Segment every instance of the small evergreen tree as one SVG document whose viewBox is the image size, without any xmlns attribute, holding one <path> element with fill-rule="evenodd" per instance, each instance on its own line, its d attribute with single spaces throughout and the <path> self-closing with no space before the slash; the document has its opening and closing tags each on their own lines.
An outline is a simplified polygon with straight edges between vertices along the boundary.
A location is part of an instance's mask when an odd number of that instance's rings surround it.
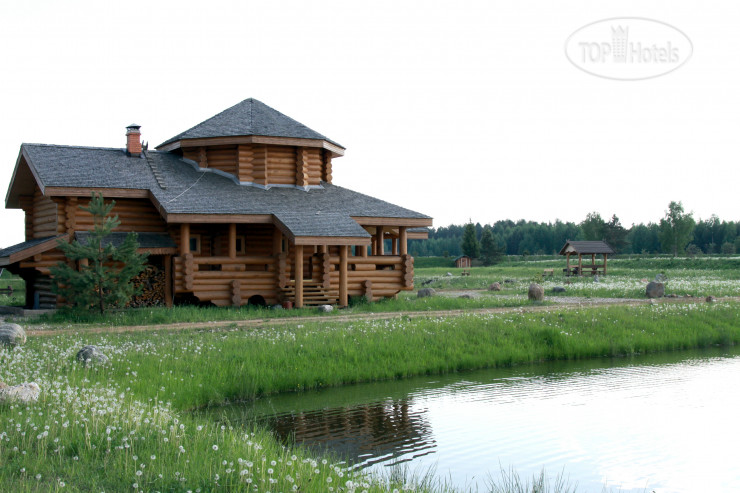
<svg viewBox="0 0 740 493">
<path fill-rule="evenodd" d="M 129 233 L 122 244 L 117 247 L 105 239 L 120 223 L 117 216 L 109 217 L 116 201 L 106 205 L 101 194 L 92 194 L 88 207 L 79 207 L 93 215 L 94 226 L 85 245 L 76 240 L 70 243 L 59 241 L 59 247 L 70 262 L 65 264 L 61 262 L 50 270 L 57 281 L 53 286 L 54 292 L 63 295 L 72 305 L 91 309 L 95 307 L 103 314 L 107 308 L 115 305 L 122 306 L 130 300 L 135 290 L 131 280 L 143 270 L 147 255 L 137 253 L 138 244 L 135 233 Z M 82 260 L 88 261 L 81 263 L 79 271 L 71 266 Z"/>
<path fill-rule="evenodd" d="M 464 230 L 461 245 L 462 253 L 472 258 L 478 258 L 480 254 L 480 245 L 476 236 L 475 226 L 471 223 L 466 224 Z"/>
<path fill-rule="evenodd" d="M 500 245 L 494 236 L 490 228 L 486 226 L 481 237 L 480 244 L 481 258 L 485 266 L 489 266 L 500 262 L 503 256 L 504 252 L 503 246 Z"/>
</svg>

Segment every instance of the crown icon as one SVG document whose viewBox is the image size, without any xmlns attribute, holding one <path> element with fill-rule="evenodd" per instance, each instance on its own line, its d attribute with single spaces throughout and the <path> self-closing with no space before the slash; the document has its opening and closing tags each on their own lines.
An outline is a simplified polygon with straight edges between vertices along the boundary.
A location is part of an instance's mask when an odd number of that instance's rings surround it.
<svg viewBox="0 0 740 493">
<path fill-rule="evenodd" d="M 612 39 L 612 53 L 614 62 L 626 63 L 627 55 L 628 35 L 629 29 L 621 26 L 613 27 L 611 27 Z"/>
</svg>

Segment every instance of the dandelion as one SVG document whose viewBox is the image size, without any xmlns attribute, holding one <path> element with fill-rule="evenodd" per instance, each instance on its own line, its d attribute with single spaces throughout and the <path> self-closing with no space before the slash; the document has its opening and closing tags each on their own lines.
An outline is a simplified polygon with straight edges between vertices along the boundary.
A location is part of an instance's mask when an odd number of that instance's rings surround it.
<svg viewBox="0 0 740 493">
<path fill-rule="evenodd" d="M 214 444 L 212 447 L 213 450 L 216 451 L 218 450 L 218 445 Z"/>
</svg>

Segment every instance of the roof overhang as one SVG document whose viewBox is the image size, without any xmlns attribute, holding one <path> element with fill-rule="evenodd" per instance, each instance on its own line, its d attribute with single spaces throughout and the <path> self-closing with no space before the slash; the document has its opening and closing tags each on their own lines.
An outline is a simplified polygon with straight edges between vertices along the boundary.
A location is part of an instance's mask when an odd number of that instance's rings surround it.
<svg viewBox="0 0 740 493">
<path fill-rule="evenodd" d="M 378 217 L 351 216 L 355 221 L 362 226 L 395 226 L 418 227 L 429 227 L 433 226 L 433 218 L 400 218 Z"/>
<path fill-rule="evenodd" d="M 44 187 L 32 163 L 23 146 L 21 146 L 5 199 L 5 207 L 9 209 L 21 209 L 20 197 L 24 195 L 33 195 L 37 184 L 44 193 Z"/>
<path fill-rule="evenodd" d="M 179 140 L 158 146 L 156 150 L 167 152 L 180 149 L 227 145 L 250 144 L 257 144 L 278 145 L 302 147 L 312 147 L 325 149 L 331 152 L 336 158 L 344 155 L 345 149 L 326 140 L 263 136 L 246 135 L 244 136 L 234 136 L 188 139 Z"/>
<path fill-rule="evenodd" d="M 4 266 L 13 264 L 42 253 L 57 247 L 59 241 L 67 241 L 69 237 L 68 233 L 51 237 L 39 242 L 32 240 L 16 245 L 22 247 L 8 256 L 0 257 L 0 266 Z M 28 247 L 23 247 L 23 243 L 28 243 Z"/>
</svg>

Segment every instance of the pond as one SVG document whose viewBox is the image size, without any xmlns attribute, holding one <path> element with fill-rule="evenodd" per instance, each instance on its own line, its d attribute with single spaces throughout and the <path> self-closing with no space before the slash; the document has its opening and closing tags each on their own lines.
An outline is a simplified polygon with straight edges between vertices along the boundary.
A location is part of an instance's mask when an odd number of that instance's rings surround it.
<svg viewBox="0 0 740 493">
<path fill-rule="evenodd" d="M 391 466 L 403 464 L 420 474 L 432 468 L 439 479 L 461 489 L 486 489 L 487 484 L 501 480 L 501 470 L 513 470 L 524 480 L 544 470 L 550 478 L 560 474 L 580 491 L 602 491 L 605 484 L 610 491 L 740 491 L 740 469 L 737 465 L 740 429 L 737 425 L 740 349 L 723 349 L 661 354 L 622 359 L 563 362 L 360 385 L 266 398 L 244 405 L 217 410 L 233 420 L 259 420 L 284 441 L 300 443 L 320 453 L 326 449 L 344 458 L 352 468 L 384 472 Z"/>
</svg>

